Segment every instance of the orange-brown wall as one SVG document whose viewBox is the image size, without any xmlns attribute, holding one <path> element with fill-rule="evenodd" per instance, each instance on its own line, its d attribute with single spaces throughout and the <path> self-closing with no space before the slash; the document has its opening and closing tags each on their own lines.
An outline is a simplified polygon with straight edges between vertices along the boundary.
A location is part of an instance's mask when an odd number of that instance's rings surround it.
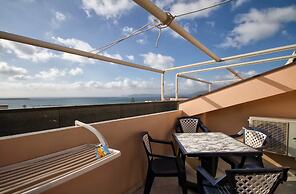
<svg viewBox="0 0 296 194">
<path fill-rule="evenodd" d="M 229 107 L 262 99 L 296 90 L 296 81 L 295 77 L 296 73 L 296 64 L 294 61 L 294 64 L 290 64 L 285 66 L 255 77 L 242 81 L 221 89 L 199 97 L 180 103 L 179 109 L 184 111 L 188 115 L 195 115 L 226 108 Z"/>
<path fill-rule="evenodd" d="M 266 98 L 225 108 L 205 113 L 199 115 L 204 121 L 209 128 L 214 131 L 222 131 L 226 133 L 231 134 L 235 133 L 240 130 L 244 126 L 248 126 L 248 118 L 251 116 L 274 117 L 279 118 L 291 118 L 296 119 L 296 91 L 291 91 L 293 92 L 289 92 L 271 97 Z"/>
<path fill-rule="evenodd" d="M 117 159 L 105 165 L 61 185 L 44 192 L 47 193 L 61 193 L 65 194 L 69 193 L 73 194 L 77 193 L 115 194 L 124 193 L 143 183 L 145 179 L 147 164 L 146 156 L 144 152 L 143 146 L 139 136 L 140 132 L 146 130 L 150 133 L 152 137 L 162 139 L 170 139 L 173 128 L 174 129 L 176 118 L 182 116 L 182 111 L 172 111 L 161 113 L 127 118 L 96 123 L 93 124 L 106 138 L 111 147 L 121 151 L 121 156 Z M 88 131 L 79 127 L 69 127 L 60 129 L 34 133 L 34 134 L 0 138 L 0 166 L 3 166 L 24 160 L 26 160 L 58 151 L 83 144 L 90 143 L 96 143 L 95 137 Z M 157 152 L 167 151 L 165 148 L 161 147 Z"/>
</svg>

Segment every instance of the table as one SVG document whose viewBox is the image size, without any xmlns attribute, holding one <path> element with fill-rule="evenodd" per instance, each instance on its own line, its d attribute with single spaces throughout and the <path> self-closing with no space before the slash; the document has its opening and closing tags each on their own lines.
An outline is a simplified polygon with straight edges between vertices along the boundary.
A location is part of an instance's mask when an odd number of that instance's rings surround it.
<svg viewBox="0 0 296 194">
<path fill-rule="evenodd" d="M 201 164 L 211 175 L 216 176 L 216 172 L 218 163 L 218 157 L 230 155 L 242 156 L 244 160 L 244 158 L 251 155 L 254 156 L 256 155 L 260 157 L 262 156 L 262 152 L 251 147 L 223 133 L 219 132 L 210 132 L 206 133 L 174 133 L 173 136 L 178 144 L 183 158 L 184 162 L 186 157 L 199 157 L 201 160 Z M 186 175 L 185 180 L 186 182 Z"/>
</svg>

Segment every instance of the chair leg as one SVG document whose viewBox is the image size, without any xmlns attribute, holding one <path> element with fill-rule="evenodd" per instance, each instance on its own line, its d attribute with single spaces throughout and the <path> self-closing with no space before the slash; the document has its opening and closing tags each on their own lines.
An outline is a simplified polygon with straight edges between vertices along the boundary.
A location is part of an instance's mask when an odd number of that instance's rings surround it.
<svg viewBox="0 0 296 194">
<path fill-rule="evenodd" d="M 182 190 L 183 194 L 187 194 L 187 187 L 185 178 L 186 178 L 185 172 L 181 172 L 178 177 L 179 184 L 182 188 Z"/>
<path fill-rule="evenodd" d="M 149 194 L 154 180 L 155 176 L 151 171 L 152 170 L 148 169 L 147 174 L 145 186 L 144 190 L 144 194 Z"/>
<path fill-rule="evenodd" d="M 263 168 L 264 168 L 263 159 L 262 161 L 262 156 L 258 156 L 258 165 Z"/>
<path fill-rule="evenodd" d="M 198 190 L 199 193 L 204 193 L 203 188 L 203 183 L 202 185 L 203 179 L 203 178 L 201 174 L 197 171 L 196 176 L 197 174 L 197 178 Z"/>
</svg>

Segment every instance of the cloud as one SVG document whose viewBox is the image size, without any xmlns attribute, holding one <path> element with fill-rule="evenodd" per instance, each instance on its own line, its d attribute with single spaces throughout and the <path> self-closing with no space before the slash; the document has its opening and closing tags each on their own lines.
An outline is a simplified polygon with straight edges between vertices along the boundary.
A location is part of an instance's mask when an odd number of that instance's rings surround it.
<svg viewBox="0 0 296 194">
<path fill-rule="evenodd" d="M 77 67 L 78 68 L 70 69 L 68 73 L 73 76 L 79 75 L 83 74 L 83 70 L 81 68 Z"/>
<path fill-rule="evenodd" d="M 35 78 L 39 78 L 45 80 L 54 80 L 59 77 L 63 77 L 67 75 L 75 76 L 83 74 L 83 70 L 81 68 L 77 67 L 69 70 L 67 69 L 65 69 L 51 68 L 46 71 L 42 71 L 35 75 Z"/>
<path fill-rule="evenodd" d="M 37 47 L 32 46 L 14 42 L 6 40 L 0 40 L 0 50 L 2 49 L 6 51 L 7 53 L 11 53 L 15 54 L 18 58 L 22 59 L 29 60 L 36 63 L 39 62 L 45 62 L 52 58 L 54 58 L 58 55 L 56 55 L 46 49 L 42 49 Z"/>
<path fill-rule="evenodd" d="M 84 41 L 78 39 L 72 38 L 65 39 L 60 37 L 52 37 L 52 39 L 56 42 L 64 45 L 65 46 L 76 49 L 90 52 L 96 49 L 91 46 L 91 45 Z M 65 60 L 66 60 L 79 63 L 95 63 L 95 60 L 84 57 L 79 56 L 67 53 L 63 53 L 60 57 L 61 58 Z M 111 54 L 107 52 L 102 52 L 104 53 L 98 53 L 100 54 L 109 57 L 122 60 L 124 58 L 119 54 Z"/>
<path fill-rule="evenodd" d="M 86 42 L 73 38 L 69 38 L 65 39 L 60 37 L 52 37 L 53 40 L 57 43 L 59 43 L 67 47 L 68 47 L 85 51 L 91 51 L 95 49 Z M 96 62 L 92 59 L 91 59 L 84 57 L 67 53 L 62 53 L 60 57 L 61 58 L 72 62 L 83 63 L 94 63 Z"/>
<path fill-rule="evenodd" d="M 86 42 L 78 39 L 72 38 L 65 39 L 60 37 L 52 37 L 52 38 L 55 42 L 60 43 L 68 47 L 81 50 L 86 51 L 94 50 L 94 48 L 90 46 L 91 45 Z"/>
<path fill-rule="evenodd" d="M 60 22 L 62 22 L 66 20 L 66 16 L 62 13 L 58 11 L 56 11 L 55 14 L 55 19 Z"/>
<path fill-rule="evenodd" d="M 71 97 L 76 96 L 81 96 L 85 97 L 85 95 L 90 96 L 118 96 L 134 94 L 148 93 L 152 94 L 159 93 L 160 84 L 158 80 L 152 79 L 149 80 L 133 79 L 123 77 L 119 77 L 114 80 L 105 82 L 97 81 L 94 80 L 81 82 L 65 82 L 61 81 L 57 83 L 45 82 L 0 82 L 1 93 L 2 97 L 52 97 L 67 96 Z"/>
<path fill-rule="evenodd" d="M 118 54 L 111 54 L 107 52 L 103 52 L 103 54 L 101 54 L 107 57 L 113 58 L 121 60 L 123 60 L 123 58 L 120 54 L 116 53 Z"/>
<path fill-rule="evenodd" d="M 235 70 L 235 72 L 239 73 L 237 74 L 244 78 L 252 77 L 253 76 L 258 74 L 258 72 L 254 70 L 244 71 Z M 223 80 L 227 80 L 238 79 L 231 73 L 226 73 L 228 74 L 220 75 L 215 76 L 215 80 L 218 81 Z"/>
<path fill-rule="evenodd" d="M 134 61 L 134 56 L 132 55 L 128 55 L 126 56 L 130 61 Z"/>
<path fill-rule="evenodd" d="M 144 64 L 145 64 L 153 68 L 160 69 L 164 69 L 169 68 L 174 66 L 174 63 L 175 59 L 173 57 L 169 56 L 167 56 L 155 53 L 150 52 L 148 53 L 140 55 L 144 58 Z"/>
<path fill-rule="evenodd" d="M 85 51 L 90 51 L 95 49 L 88 44 L 88 43 L 74 38 L 70 38 L 66 39 L 59 37 L 52 37 L 52 39 L 56 42 L 68 47 Z M 71 54 L 67 53 L 62 53 L 60 57 L 61 58 L 65 60 L 66 60 L 79 63 L 92 63 L 96 62 L 92 59 Z"/>
<path fill-rule="evenodd" d="M 207 21 L 206 24 L 213 28 L 214 26 L 215 28 L 215 21 Z"/>
<path fill-rule="evenodd" d="M 238 71 L 238 73 L 244 77 L 251 77 L 257 74 L 258 74 L 258 72 L 254 70 L 248 70 L 250 71 L 245 71 L 241 72 L 243 71 Z"/>
<path fill-rule="evenodd" d="M 1 62 L 0 60 L 0 74 L 9 76 L 22 75 L 27 74 L 27 70 L 23 68 L 14 66 L 12 65 L 7 64 L 6 62 Z"/>
<path fill-rule="evenodd" d="M 34 0 L 21 0 L 22 2 L 27 3 L 32 3 L 36 1 Z"/>
<path fill-rule="evenodd" d="M 279 32 L 285 23 L 296 22 L 296 6 L 288 6 L 290 7 L 276 8 L 270 8 L 262 10 L 252 9 L 248 13 L 239 15 L 235 20 L 236 25 L 232 31 L 228 34 L 225 41 L 218 46 L 223 47 L 232 47 L 239 48 L 246 45 L 268 38 L 274 35 Z"/>
<path fill-rule="evenodd" d="M 235 9 L 246 3 L 250 2 L 250 0 L 237 0 L 232 3 L 232 8 Z"/>
<path fill-rule="evenodd" d="M 80 50 L 87 51 L 91 51 L 95 49 L 89 45 L 87 42 L 73 38 L 66 38 L 66 39 L 59 37 L 52 37 L 53 40 L 57 43 L 64 45 L 64 46 Z M 66 60 L 79 63 L 94 63 L 96 62 L 92 59 L 86 58 L 87 57 L 82 57 L 77 55 L 73 55 L 68 53 L 62 53 L 60 57 L 61 58 L 65 60 Z"/>
<path fill-rule="evenodd" d="M 200 82 L 195 81 L 188 79 L 179 79 L 179 95 L 191 95 L 200 91 L 206 91 L 208 89 L 208 85 Z"/>
<path fill-rule="evenodd" d="M 136 43 L 143 45 L 147 42 L 143 39 L 139 39 L 135 41 L 137 42 Z"/>
<path fill-rule="evenodd" d="M 171 5 L 171 7 L 170 11 L 173 15 L 177 15 L 193 11 L 203 8 L 208 7 L 215 4 L 222 2 L 222 0 L 202 0 L 190 1 L 186 0 L 184 1 L 179 1 Z M 217 7 L 215 8 L 214 8 L 191 14 L 185 16 L 179 18 L 181 19 L 190 19 L 201 18 L 210 16 L 211 13 L 217 9 L 219 8 Z"/>
<path fill-rule="evenodd" d="M 33 77 L 29 75 L 25 75 L 21 74 L 22 75 L 17 75 L 11 76 L 8 78 L 10 82 L 11 81 L 23 81 L 33 79 Z"/>
<path fill-rule="evenodd" d="M 122 34 L 124 35 L 128 35 L 134 31 L 133 27 L 124 26 L 122 30 Z"/>
<path fill-rule="evenodd" d="M 124 13 L 126 13 L 132 9 L 135 4 L 131 1 L 129 0 L 82 0 L 82 5 L 84 10 L 89 17 L 91 16 L 91 12 L 94 12 L 96 15 L 104 17 L 107 19 L 114 19 L 118 18 Z"/>
<path fill-rule="evenodd" d="M 156 0 L 155 3 L 157 6 L 164 10 L 167 10 L 174 15 L 177 15 L 197 10 L 199 9 L 208 7 L 221 2 L 224 0 Z M 220 7 L 215 7 L 217 8 L 213 8 L 196 13 L 192 14 L 191 14 L 177 18 L 179 20 L 186 19 L 190 19 L 201 18 L 211 16 L 209 15 Z M 151 21 L 152 16 L 149 20 Z"/>
<path fill-rule="evenodd" d="M 58 77 L 62 77 L 66 75 L 66 71 L 64 70 L 60 70 L 56 68 L 51 68 L 47 71 L 42 71 L 37 74 L 36 73 L 36 78 L 40 78 L 46 80 L 53 80 L 57 78 Z"/>
<path fill-rule="evenodd" d="M 167 6 L 171 5 L 174 1 L 175 0 L 156 0 L 155 3 L 156 5 L 162 9 L 166 7 Z"/>
<path fill-rule="evenodd" d="M 52 13 L 53 17 L 51 19 L 51 27 L 54 29 L 56 29 L 60 27 L 62 23 L 66 21 L 67 17 L 62 13 L 61 12 L 52 10 Z M 49 32 L 47 33 L 51 33 L 53 32 Z"/>
<path fill-rule="evenodd" d="M 151 89 L 155 88 L 155 85 L 152 83 L 148 81 L 142 80 L 133 80 L 129 78 L 124 78 L 118 77 L 120 78 L 116 78 L 115 81 L 108 82 L 103 84 L 103 86 L 99 86 L 100 88 L 111 89 Z"/>
</svg>

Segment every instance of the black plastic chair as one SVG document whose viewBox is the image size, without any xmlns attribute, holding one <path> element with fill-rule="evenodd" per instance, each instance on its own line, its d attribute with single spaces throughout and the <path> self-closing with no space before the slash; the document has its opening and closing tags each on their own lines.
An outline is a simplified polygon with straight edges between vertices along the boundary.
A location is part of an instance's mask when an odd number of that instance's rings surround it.
<svg viewBox="0 0 296 194">
<path fill-rule="evenodd" d="M 264 148 L 266 148 L 265 144 L 267 136 L 263 133 L 258 131 L 246 129 L 247 128 L 244 128 L 236 134 L 234 135 L 230 135 L 231 137 L 236 138 L 243 136 L 244 136 L 244 143 L 249 146 L 258 150 L 263 151 Z M 233 169 L 240 168 L 257 168 L 261 167 L 262 168 L 264 167 L 261 156 L 253 156 L 243 157 L 232 155 L 234 156 L 221 157 L 224 161 L 231 165 L 232 170 Z"/>
<path fill-rule="evenodd" d="M 201 193 L 210 194 L 214 194 L 218 193 L 221 194 L 225 193 L 230 194 L 228 193 L 235 194 L 246 194 L 250 193 L 255 194 L 269 194 L 274 193 L 279 184 L 287 180 L 287 173 L 290 168 L 275 168 L 243 169 L 236 169 L 226 170 L 226 175 L 218 179 L 213 178 L 205 169 L 200 166 L 197 169 L 197 176 L 199 187 Z"/>
<path fill-rule="evenodd" d="M 145 186 L 144 193 L 145 194 L 149 194 L 155 177 L 178 177 L 179 184 L 182 186 L 183 192 L 184 194 L 188 192 L 187 191 L 184 180 L 185 172 L 185 171 L 182 166 L 181 159 L 177 158 L 173 143 L 169 141 L 157 140 L 149 136 L 148 132 L 143 132 L 141 135 L 145 150 L 147 155 L 148 161 L 148 168 Z M 170 145 L 174 155 L 173 156 L 165 155 L 153 154 L 152 150 L 151 143 Z"/>
<path fill-rule="evenodd" d="M 176 132 L 179 133 L 193 133 L 198 132 L 199 129 L 204 132 L 208 132 L 209 131 L 208 129 L 202 122 L 198 117 L 192 116 L 185 116 L 187 117 L 182 117 L 178 118 L 176 126 Z"/>
</svg>

